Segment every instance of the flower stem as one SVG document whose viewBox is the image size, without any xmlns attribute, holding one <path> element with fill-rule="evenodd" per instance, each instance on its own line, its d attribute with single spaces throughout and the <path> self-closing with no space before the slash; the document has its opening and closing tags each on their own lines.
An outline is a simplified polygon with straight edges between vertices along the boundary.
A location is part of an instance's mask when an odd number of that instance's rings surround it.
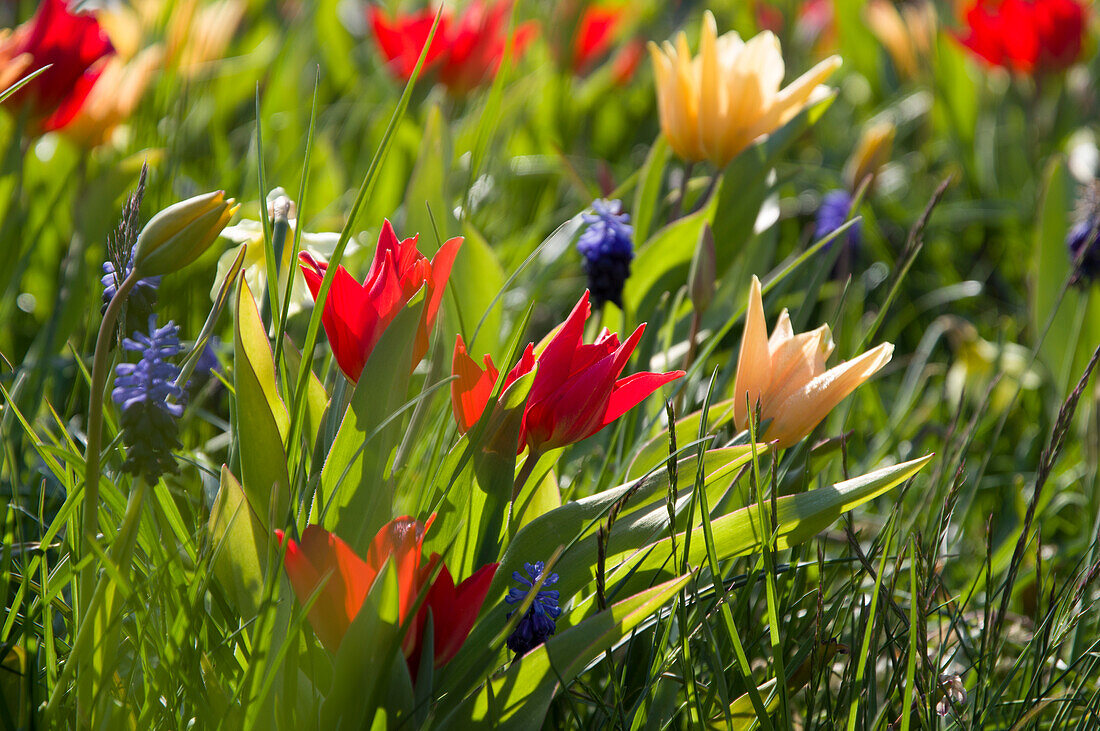
<svg viewBox="0 0 1100 731">
<path fill-rule="evenodd" d="M 99 482 L 100 472 L 100 447 L 102 439 L 103 404 L 111 342 L 119 314 L 130 292 L 139 280 L 138 271 L 135 266 L 120 285 L 104 313 L 98 334 L 93 359 L 89 403 L 85 458 L 85 487 L 80 554 L 84 553 L 89 541 L 94 541 L 98 527 Z M 91 561 L 82 570 L 78 590 L 78 609 L 84 609 L 94 577 L 94 567 Z"/>
</svg>

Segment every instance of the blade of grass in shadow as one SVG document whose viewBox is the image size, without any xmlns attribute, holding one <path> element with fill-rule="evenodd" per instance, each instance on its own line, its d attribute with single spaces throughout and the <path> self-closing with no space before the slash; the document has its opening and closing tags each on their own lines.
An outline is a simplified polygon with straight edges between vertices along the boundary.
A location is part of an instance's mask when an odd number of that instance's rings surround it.
<svg viewBox="0 0 1100 731">
<path fill-rule="evenodd" d="M 316 296 L 306 335 L 294 394 L 288 444 L 296 444 L 303 426 L 308 377 L 321 325 L 322 313 L 340 261 L 349 241 L 364 203 L 372 192 L 382 165 L 388 153 L 395 132 L 408 106 L 415 84 L 418 79 L 441 19 L 443 10 L 442 4 L 436 14 L 419 57 L 368 168 L 331 257 Z"/>
</svg>

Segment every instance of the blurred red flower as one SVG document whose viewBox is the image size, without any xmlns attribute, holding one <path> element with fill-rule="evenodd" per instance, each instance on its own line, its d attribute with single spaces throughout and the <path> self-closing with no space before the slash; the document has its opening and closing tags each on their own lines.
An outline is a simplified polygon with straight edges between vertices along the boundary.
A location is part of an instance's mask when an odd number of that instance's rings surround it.
<svg viewBox="0 0 1100 731">
<path fill-rule="evenodd" d="M 340 538 L 317 525 L 308 525 L 299 543 L 277 531 L 279 543 L 287 542 L 284 566 L 299 602 L 307 602 L 324 580 L 325 584 L 310 610 L 308 618 L 319 640 L 330 652 L 336 652 L 386 562 L 392 559 L 396 569 L 399 592 L 398 607 L 400 622 L 408 622 L 416 600 L 427 587 L 425 599 L 410 624 L 402 648 L 411 672 L 415 676 L 421 653 L 422 636 L 429 610 L 432 614 L 434 665 L 439 668 L 455 656 L 469 634 L 484 601 L 498 564 L 487 564 L 457 586 L 444 563 L 429 588 L 427 582 L 441 557 L 434 552 L 426 564 L 422 561 L 422 547 L 425 533 L 434 519 L 434 514 L 425 524 L 408 517 L 398 517 L 381 528 L 371 543 L 365 559 L 361 558 Z"/>
<path fill-rule="evenodd" d="M 1043 73 L 1064 70 L 1076 61 L 1082 48 L 1085 25 L 1085 8 L 1078 0 L 978 0 L 965 13 L 966 29 L 958 35 L 959 42 L 988 63 L 1021 74 Z"/>
<path fill-rule="evenodd" d="M 491 80 L 499 68 L 508 39 L 507 30 L 512 0 L 500 0 L 488 5 L 482 0 L 472 0 L 458 19 L 444 11 L 425 60 L 423 71 L 437 71 L 438 79 L 453 94 L 462 95 Z M 368 11 L 370 23 L 377 43 L 395 76 L 405 80 L 410 78 L 427 39 L 436 13 L 429 8 L 413 13 L 396 15 L 392 20 L 377 6 L 371 4 Z M 518 24 L 513 36 L 512 58 L 519 58 L 537 30 L 533 22 Z"/>
<path fill-rule="evenodd" d="M 461 237 L 450 239 L 442 245 L 430 261 L 417 250 L 417 236 L 399 241 L 390 222 L 385 220 L 370 269 L 363 284 L 359 284 L 342 265 L 338 267 L 325 303 L 322 319 L 336 361 L 349 380 L 357 382 L 364 366 L 385 330 L 410 299 L 424 286 L 427 300 L 416 337 L 411 368 L 416 366 L 427 352 L 429 331 L 433 327 L 454 260 L 463 241 Z M 300 266 L 313 298 L 317 297 L 327 266 L 305 251 L 300 256 Z"/>
<path fill-rule="evenodd" d="M 11 97 L 8 103 L 14 108 L 24 107 L 28 110 L 30 126 L 37 131 L 47 131 L 63 127 L 76 115 L 102 71 L 101 59 L 114 53 L 111 42 L 92 14 L 71 12 L 64 0 L 43 0 L 32 18 L 9 33 L 0 33 L 0 65 L 5 82 L 10 83 L 43 67 L 50 66 Z"/>
<path fill-rule="evenodd" d="M 585 322 L 591 312 L 587 290 L 569 316 L 537 356 L 533 345 L 528 346 L 519 364 L 509 373 L 505 386 L 538 366 L 527 401 L 519 443 L 520 452 L 526 444 L 533 453 L 566 446 L 593 435 L 634 407 L 662 386 L 685 375 L 684 370 L 661 373 L 641 372 L 619 379 L 645 328 L 644 324 L 638 327 L 625 343 L 620 343 L 618 336 L 605 329 L 592 345 L 582 341 Z M 453 371 L 457 378 L 452 383 L 452 402 L 456 419 L 461 429 L 468 429 L 480 417 L 498 375 L 491 359 L 486 355 L 484 372 L 467 354 L 461 339 L 456 344 Z"/>
</svg>

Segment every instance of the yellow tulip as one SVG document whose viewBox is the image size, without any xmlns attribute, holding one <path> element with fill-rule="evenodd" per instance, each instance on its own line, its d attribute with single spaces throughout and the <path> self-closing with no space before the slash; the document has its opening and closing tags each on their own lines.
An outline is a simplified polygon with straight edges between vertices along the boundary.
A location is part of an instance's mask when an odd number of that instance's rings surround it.
<svg viewBox="0 0 1100 731">
<path fill-rule="evenodd" d="M 825 363 L 834 346 L 828 326 L 824 325 L 810 332 L 794 334 L 788 313 L 784 309 L 769 339 L 762 303 L 761 284 L 754 275 L 751 285 L 745 324 L 734 387 L 734 419 L 738 429 L 747 429 L 750 407 L 760 409 L 760 422 L 769 421 L 762 435 L 763 440 L 776 442 L 779 449 L 791 446 L 811 432 L 836 405 L 888 362 L 893 354 L 893 344 L 883 343 L 853 359 L 826 370 Z"/>
<path fill-rule="evenodd" d="M 900 8 L 891 0 L 871 0 L 864 7 L 866 25 L 883 45 L 892 59 L 899 76 L 911 79 L 917 76 L 923 62 L 930 58 L 932 46 L 936 35 L 937 20 L 935 6 L 927 0 L 919 0 L 913 3 L 907 3 Z"/>
<path fill-rule="evenodd" d="M 819 63 L 785 88 L 781 88 L 785 68 L 779 41 L 773 33 L 766 30 L 744 43 L 736 32 L 730 31 L 719 37 L 715 18 L 708 10 L 704 16 L 698 57 L 692 57 L 685 34 L 681 31 L 674 45 L 667 41 L 660 47 L 650 41 L 649 48 L 655 70 L 659 113 L 661 128 L 673 150 L 685 161 L 707 160 L 721 168 L 757 139 L 779 129 L 809 104 L 828 93 L 822 82 L 842 64 L 839 56 L 832 56 Z"/>
</svg>

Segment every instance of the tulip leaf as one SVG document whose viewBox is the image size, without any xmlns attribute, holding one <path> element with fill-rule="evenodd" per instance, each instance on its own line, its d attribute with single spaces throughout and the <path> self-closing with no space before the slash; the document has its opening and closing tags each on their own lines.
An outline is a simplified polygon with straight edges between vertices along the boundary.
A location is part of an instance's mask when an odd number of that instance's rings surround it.
<svg viewBox="0 0 1100 731">
<path fill-rule="evenodd" d="M 1070 388 L 1070 380 L 1083 370 L 1095 344 L 1100 341 L 1100 298 L 1087 289 L 1070 288 L 1059 304 L 1062 290 L 1071 273 L 1072 262 L 1065 243 L 1066 235 L 1072 225 L 1070 217 L 1074 199 L 1073 181 L 1066 168 L 1066 158 L 1059 156 L 1051 160 L 1045 171 L 1042 200 L 1036 225 L 1031 300 L 1032 323 L 1037 337 L 1042 335 L 1049 321 L 1053 318 L 1049 332 L 1040 346 L 1040 355 L 1055 377 L 1057 392 L 1064 393 Z"/>
<path fill-rule="evenodd" d="M 521 528 L 509 544 L 487 595 L 486 606 L 490 606 L 506 593 L 513 571 L 521 570 L 526 562 L 547 559 L 559 545 L 567 548 L 554 570 L 561 578 L 557 586 L 564 602 L 595 576 L 595 545 L 592 540 L 598 525 L 613 505 L 631 493 L 619 515 L 613 535 L 637 512 L 649 516 L 649 522 L 635 527 L 635 544 L 641 546 L 656 538 L 662 524 L 659 512 L 667 522 L 667 510 L 663 501 L 668 489 L 668 472 L 663 467 L 646 477 L 564 505 L 537 518 Z M 498 604 L 486 613 L 491 617 L 478 623 L 460 652 L 447 667 L 447 678 L 459 688 L 458 684 L 491 665 L 493 656 L 487 649 L 495 634 L 504 623 L 508 605 Z M 715 491 L 714 500 L 726 489 L 735 472 L 752 458 L 749 446 L 707 451 L 705 455 L 704 484 Z M 680 461 L 680 469 L 694 474 L 698 458 L 694 455 Z M 585 542 L 573 544 L 583 538 Z"/>
<path fill-rule="evenodd" d="M 710 222 L 715 239 L 717 272 L 725 271 L 750 239 L 761 206 L 774 187 L 767 179 L 776 161 L 789 145 L 820 117 L 836 95 L 830 95 L 801 112 L 785 125 L 740 153 L 724 170 L 718 190 L 695 212 L 666 225 L 639 247 L 624 293 L 628 312 L 646 313 L 662 291 L 673 291 L 684 282 L 704 224 Z"/>
<path fill-rule="evenodd" d="M 827 487 L 778 498 L 776 502 L 775 550 L 784 550 L 811 538 L 829 526 L 842 514 L 882 494 L 910 478 L 932 460 L 933 454 L 921 458 L 883 468 Z M 757 506 L 751 505 L 712 520 L 711 527 L 718 561 L 750 553 L 758 548 L 766 537 L 764 529 L 759 523 L 760 514 Z M 614 574 L 620 576 L 632 571 L 661 571 L 671 554 L 670 539 L 666 537 L 620 565 Z M 707 548 L 702 527 L 693 529 L 692 542 L 687 560 L 689 564 L 699 565 L 707 560 Z M 614 532 L 609 552 L 634 553 L 636 548 L 630 540 L 616 546 Z M 677 545 L 684 546 L 685 532 L 677 535 Z"/>
<path fill-rule="evenodd" d="M 334 658 L 333 684 L 321 707 L 321 728 L 362 728 L 365 720 L 373 718 L 376 710 L 384 703 L 394 658 L 400 655 L 399 583 L 396 569 L 392 559 L 386 562 L 345 635 Z"/>
<path fill-rule="evenodd" d="M 502 345 L 501 308 L 493 306 L 498 294 L 506 287 L 506 274 L 492 248 L 468 219 L 463 225 L 464 242 L 457 254 L 452 268 L 449 285 L 454 297 L 445 299 L 448 314 L 456 329 L 460 324 L 466 335 L 471 336 L 466 340 L 471 348 L 476 344 L 479 352 L 494 352 Z"/>
<path fill-rule="evenodd" d="M 640 173 L 640 180 L 635 191 L 632 220 L 634 231 L 634 240 L 636 248 L 640 248 L 641 244 L 647 241 L 659 210 L 658 201 L 666 165 L 670 152 L 670 148 L 663 134 L 660 134 L 650 150 Z"/>
<path fill-rule="evenodd" d="M 633 459 L 627 471 L 627 479 L 636 479 L 666 460 L 668 455 L 668 433 L 663 431 L 645 444 Z M 683 445 L 697 438 L 699 434 L 699 424 L 702 417 L 702 411 L 697 411 L 677 420 L 675 427 L 677 445 Z M 719 428 L 731 421 L 734 413 L 733 408 L 734 402 L 732 398 L 711 405 L 708 412 L 708 423 L 707 434 L 712 434 Z"/>
<path fill-rule="evenodd" d="M 509 576 L 526 562 L 544 559 L 560 544 L 566 549 L 553 568 L 561 576 L 557 585 L 563 605 L 594 578 L 597 558 L 594 522 L 632 487 L 630 483 L 566 505 L 533 521 L 519 532 L 504 555 L 487 598 L 487 606 L 505 593 Z M 651 502 L 661 495 L 668 482 L 663 470 L 646 479 L 628 504 L 643 506 L 619 515 L 611 532 L 608 550 L 608 586 L 630 575 L 628 589 L 668 569 L 671 552 L 666 505 Z M 866 475 L 801 494 L 782 497 L 777 500 L 778 520 L 776 547 L 779 551 L 811 538 L 842 514 L 904 482 L 931 460 L 932 456 L 876 470 Z M 758 506 L 752 505 L 711 520 L 716 559 L 723 560 L 752 552 L 761 545 Z M 452 689 L 472 680 L 478 668 L 493 664 L 486 650 L 495 630 L 503 625 L 508 605 L 498 604 L 478 623 L 462 651 L 450 664 Z M 704 483 L 708 490 L 708 503 L 716 505 L 717 490 L 725 490 L 733 474 L 752 459 L 746 447 L 707 452 Z M 688 562 L 697 566 L 706 561 L 707 543 L 700 528 L 694 528 Z M 559 627 L 567 626 L 592 609 L 592 596 L 576 603 L 572 612 L 559 620 Z M 695 457 L 681 462 L 681 470 L 694 469 Z M 680 496 L 680 509 L 687 505 L 691 495 Z M 677 546 L 684 546 L 683 530 L 676 538 Z M 724 453 L 725 464 L 713 459 Z"/>
<path fill-rule="evenodd" d="M 639 248 L 632 266 L 632 272 L 624 288 L 625 307 L 628 312 L 644 313 L 649 311 L 659 294 L 666 290 L 674 290 L 681 284 L 691 260 L 704 225 L 714 220 L 716 197 L 712 195 L 700 210 L 677 220 L 658 230 L 651 239 Z"/>
<path fill-rule="evenodd" d="M 238 435 L 243 489 L 253 511 L 265 525 L 272 515 L 271 495 L 277 495 L 276 515 L 282 516 L 287 509 L 290 483 L 285 452 L 283 446 L 289 426 L 288 412 L 278 395 L 273 357 L 266 329 L 243 274 L 240 278 L 237 293 L 234 362 L 235 418 L 237 427 L 234 431 Z"/>
<path fill-rule="evenodd" d="M 590 662 L 611 647 L 675 595 L 691 577 L 685 576 L 661 584 L 622 601 L 572 627 L 561 632 L 511 665 L 503 674 L 492 679 L 474 695 L 467 698 L 439 724 L 440 729 L 542 729 L 546 713 L 555 695 L 585 669 Z"/>
<path fill-rule="evenodd" d="M 208 527 L 214 548 L 212 564 L 215 577 L 231 603 L 246 621 L 256 617 L 262 600 L 268 531 L 251 509 L 240 484 L 224 464 L 221 469 L 221 485 L 211 511 Z"/>
<path fill-rule="evenodd" d="M 365 555 L 371 539 L 379 527 L 391 517 L 392 489 L 385 475 L 391 447 L 399 442 L 400 418 L 386 423 L 406 401 L 414 343 L 425 304 L 423 287 L 388 326 L 365 364 L 322 471 L 319 498 L 322 525 L 339 536 L 361 555 Z"/>
</svg>

